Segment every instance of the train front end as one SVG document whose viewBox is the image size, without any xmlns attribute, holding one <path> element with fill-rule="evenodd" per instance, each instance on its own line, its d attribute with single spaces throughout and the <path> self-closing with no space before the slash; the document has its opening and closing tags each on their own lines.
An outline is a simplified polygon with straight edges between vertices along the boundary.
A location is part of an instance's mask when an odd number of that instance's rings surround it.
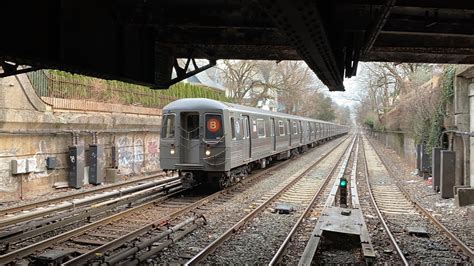
<svg viewBox="0 0 474 266">
<path fill-rule="evenodd" d="M 224 124 L 224 119 L 225 105 L 216 101 L 205 99 L 182 99 L 171 103 L 163 109 L 162 128 L 160 146 L 160 164 L 162 169 L 166 171 L 178 171 L 185 186 L 193 186 L 198 183 L 207 182 L 211 183 L 214 182 L 215 176 L 226 171 L 226 148 Z"/>
</svg>

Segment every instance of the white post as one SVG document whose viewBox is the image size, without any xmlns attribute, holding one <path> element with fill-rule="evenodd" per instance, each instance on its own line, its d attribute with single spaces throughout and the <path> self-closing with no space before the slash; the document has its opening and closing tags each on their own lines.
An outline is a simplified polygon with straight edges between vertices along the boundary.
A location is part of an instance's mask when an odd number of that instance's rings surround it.
<svg viewBox="0 0 474 266">
<path fill-rule="evenodd" d="M 471 82 L 468 87 L 469 93 L 469 104 L 470 116 L 469 114 L 470 120 L 470 132 L 474 132 L 474 79 L 472 79 Z M 470 163 L 470 172 L 469 185 L 474 188 L 474 137 L 470 137 Z"/>
</svg>

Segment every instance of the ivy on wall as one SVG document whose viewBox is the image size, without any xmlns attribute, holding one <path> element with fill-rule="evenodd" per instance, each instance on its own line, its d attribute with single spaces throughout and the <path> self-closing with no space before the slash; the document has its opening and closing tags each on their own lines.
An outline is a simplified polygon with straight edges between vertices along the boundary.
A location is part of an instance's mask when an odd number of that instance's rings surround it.
<svg viewBox="0 0 474 266">
<path fill-rule="evenodd" d="M 440 98 L 436 110 L 432 115 L 429 121 L 425 121 L 426 131 L 428 134 L 422 138 L 426 144 L 426 152 L 431 156 L 432 148 L 442 146 L 441 140 L 442 136 L 442 132 L 444 119 L 446 115 L 446 108 L 447 104 L 453 101 L 454 93 L 454 79 L 456 70 L 455 66 L 449 65 L 445 70 L 442 76 Z"/>
</svg>

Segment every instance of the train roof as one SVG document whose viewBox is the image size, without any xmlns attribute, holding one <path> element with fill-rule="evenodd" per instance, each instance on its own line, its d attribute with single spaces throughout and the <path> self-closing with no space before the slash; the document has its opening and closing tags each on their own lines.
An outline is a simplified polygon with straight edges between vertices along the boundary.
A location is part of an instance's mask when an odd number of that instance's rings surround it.
<svg viewBox="0 0 474 266">
<path fill-rule="evenodd" d="M 261 114 L 265 114 L 269 115 L 295 119 L 300 119 L 322 123 L 335 124 L 335 123 L 309 118 L 277 112 L 246 106 L 209 99 L 203 98 L 186 98 L 174 101 L 170 103 L 163 108 L 163 111 L 180 110 L 193 110 L 200 111 L 214 109 L 220 110 L 237 111 L 244 111 L 248 113 Z"/>
</svg>

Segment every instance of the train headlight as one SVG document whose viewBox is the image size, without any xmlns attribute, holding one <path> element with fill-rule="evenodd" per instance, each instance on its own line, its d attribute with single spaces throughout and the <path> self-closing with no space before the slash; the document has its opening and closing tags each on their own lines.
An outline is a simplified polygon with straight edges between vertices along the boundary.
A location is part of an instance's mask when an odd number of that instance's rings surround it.
<svg viewBox="0 0 474 266">
<path fill-rule="evenodd" d="M 173 155 L 175 154 L 175 149 L 173 148 L 170 149 L 170 154 Z"/>
<path fill-rule="evenodd" d="M 208 148 L 205 152 L 205 155 L 208 156 L 212 153 L 211 152 Z"/>
</svg>

